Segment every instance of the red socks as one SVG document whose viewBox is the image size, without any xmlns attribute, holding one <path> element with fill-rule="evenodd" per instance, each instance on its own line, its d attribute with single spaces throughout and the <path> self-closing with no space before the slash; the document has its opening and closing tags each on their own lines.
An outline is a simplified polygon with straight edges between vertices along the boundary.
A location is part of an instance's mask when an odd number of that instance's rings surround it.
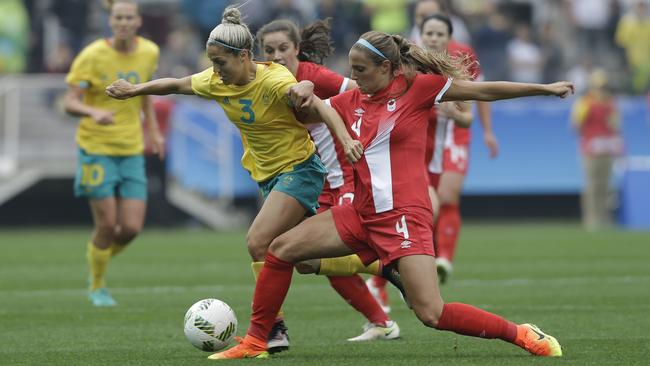
<svg viewBox="0 0 650 366">
<path fill-rule="evenodd" d="M 368 321 L 374 324 L 385 324 L 389 319 L 375 299 L 373 298 L 361 276 L 357 275 L 351 276 L 328 276 L 330 283 L 343 299 L 368 319 Z"/>
<path fill-rule="evenodd" d="M 438 322 L 437 329 L 451 331 L 463 335 L 492 339 L 497 338 L 508 342 L 513 343 L 517 334 L 517 325 L 499 316 L 469 305 L 460 303 L 445 303 L 442 313 Z"/>
<path fill-rule="evenodd" d="M 437 224 L 435 241 L 436 245 L 436 257 L 445 258 L 452 262 L 456 250 L 457 240 L 461 225 L 461 219 L 459 207 L 458 205 L 452 205 L 446 204 L 441 206 Z"/>
<path fill-rule="evenodd" d="M 253 310 L 249 327 L 247 334 L 260 340 L 266 341 L 290 286 L 294 266 L 292 263 L 279 259 L 269 252 L 266 256 L 264 261 L 265 263 L 258 277 L 253 298 L 252 310 Z"/>
</svg>

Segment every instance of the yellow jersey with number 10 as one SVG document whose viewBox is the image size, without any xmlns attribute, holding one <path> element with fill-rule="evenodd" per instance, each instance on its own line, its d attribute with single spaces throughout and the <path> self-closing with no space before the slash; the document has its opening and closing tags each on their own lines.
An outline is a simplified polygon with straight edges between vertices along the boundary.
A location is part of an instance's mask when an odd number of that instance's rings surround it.
<svg viewBox="0 0 650 366">
<path fill-rule="evenodd" d="M 83 49 L 75 59 L 66 80 L 67 84 L 81 87 L 86 90 L 83 100 L 85 104 L 101 109 L 114 112 L 114 123 L 107 125 L 97 124 L 91 117 L 82 117 L 77 131 L 76 138 L 78 145 L 88 153 L 93 154 L 113 156 L 126 156 L 142 154 L 143 148 L 143 141 L 141 119 L 142 97 L 137 97 L 126 100 L 118 100 L 108 97 L 105 92 L 105 87 L 120 78 L 135 84 L 150 81 L 158 65 L 159 49 L 155 43 L 141 37 L 136 37 L 136 50 L 129 53 L 121 53 L 114 49 L 106 39 L 97 40 Z"/>
<path fill-rule="evenodd" d="M 257 67 L 255 79 L 244 86 L 224 85 L 219 76 L 210 68 L 191 77 L 192 89 L 196 95 L 217 101 L 224 110 L 228 118 L 240 129 L 244 151 L 241 161 L 243 166 L 256 182 L 263 182 L 281 173 L 292 171 L 293 167 L 309 158 L 316 150 L 305 126 L 296 119 L 285 95 L 289 87 L 296 84 L 296 80 L 289 70 L 283 66 L 275 63 L 256 63 Z"/>
</svg>

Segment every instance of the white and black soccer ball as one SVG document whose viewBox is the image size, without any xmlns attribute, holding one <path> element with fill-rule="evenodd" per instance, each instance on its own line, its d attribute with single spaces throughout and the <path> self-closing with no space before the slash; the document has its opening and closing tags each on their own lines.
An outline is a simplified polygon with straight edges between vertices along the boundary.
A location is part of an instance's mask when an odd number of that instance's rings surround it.
<svg viewBox="0 0 650 366">
<path fill-rule="evenodd" d="M 236 333 L 237 327 L 237 319 L 233 310 L 223 301 L 216 299 L 204 299 L 197 302 L 190 307 L 186 313 L 184 320 L 184 333 L 188 341 L 197 348 L 207 352 L 212 352 L 220 350 L 226 347 L 233 339 Z"/>
</svg>

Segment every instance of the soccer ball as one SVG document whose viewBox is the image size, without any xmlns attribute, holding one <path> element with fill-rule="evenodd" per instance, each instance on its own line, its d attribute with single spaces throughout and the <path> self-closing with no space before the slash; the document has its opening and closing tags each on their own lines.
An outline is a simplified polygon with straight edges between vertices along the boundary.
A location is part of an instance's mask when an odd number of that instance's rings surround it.
<svg viewBox="0 0 650 366">
<path fill-rule="evenodd" d="M 220 350 L 226 347 L 233 339 L 236 333 L 237 327 L 237 319 L 233 310 L 225 303 L 217 299 L 204 299 L 197 302 L 190 307 L 186 313 L 184 320 L 184 332 L 187 339 L 191 344 L 197 348 L 207 352 L 212 352 Z"/>
</svg>

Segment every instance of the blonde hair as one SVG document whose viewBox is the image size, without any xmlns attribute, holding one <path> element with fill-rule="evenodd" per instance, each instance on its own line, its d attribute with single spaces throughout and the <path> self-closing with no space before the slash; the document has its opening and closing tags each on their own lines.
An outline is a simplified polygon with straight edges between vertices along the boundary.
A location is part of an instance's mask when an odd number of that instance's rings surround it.
<svg viewBox="0 0 650 366">
<path fill-rule="evenodd" d="M 358 42 L 352 47 L 365 53 L 376 65 L 380 65 L 384 60 L 388 60 L 391 64 L 392 70 L 404 72 L 407 77 L 412 78 L 416 72 L 422 73 L 439 74 L 449 77 L 464 79 L 469 79 L 470 74 L 468 69 L 471 64 L 467 62 L 467 58 L 456 58 L 452 57 L 445 52 L 437 52 L 421 48 L 400 35 L 391 35 L 386 33 L 375 31 L 371 31 L 363 34 L 361 38 L 368 42 L 378 50 L 384 57 L 378 54 Z"/>
<path fill-rule="evenodd" d="M 104 7 L 110 12 L 115 4 L 122 3 L 130 4 L 134 4 L 139 12 L 139 5 L 137 1 L 135 0 L 104 0 L 103 3 L 104 3 Z"/>
<path fill-rule="evenodd" d="M 206 43 L 206 46 L 220 46 L 225 48 L 229 53 L 238 54 L 243 50 L 248 50 L 252 57 L 253 51 L 253 37 L 247 25 L 241 21 L 241 14 L 238 8 L 234 7 L 229 7 L 224 10 L 222 17 L 222 22 L 212 30 Z"/>
</svg>

